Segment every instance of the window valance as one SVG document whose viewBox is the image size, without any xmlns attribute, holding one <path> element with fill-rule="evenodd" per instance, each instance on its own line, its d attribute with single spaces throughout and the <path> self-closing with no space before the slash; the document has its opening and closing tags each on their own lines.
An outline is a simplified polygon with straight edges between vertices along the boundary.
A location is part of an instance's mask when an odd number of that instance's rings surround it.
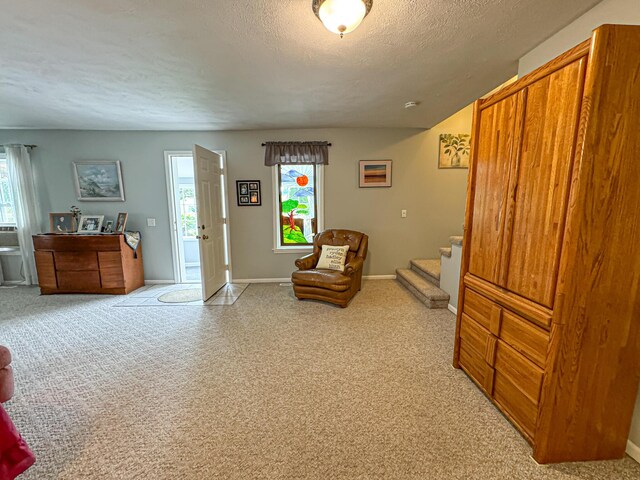
<svg viewBox="0 0 640 480">
<path fill-rule="evenodd" d="M 265 166 L 273 166 L 279 164 L 315 164 L 328 165 L 328 149 L 329 143 L 324 141 L 314 141 L 310 142 L 265 142 Z"/>
</svg>

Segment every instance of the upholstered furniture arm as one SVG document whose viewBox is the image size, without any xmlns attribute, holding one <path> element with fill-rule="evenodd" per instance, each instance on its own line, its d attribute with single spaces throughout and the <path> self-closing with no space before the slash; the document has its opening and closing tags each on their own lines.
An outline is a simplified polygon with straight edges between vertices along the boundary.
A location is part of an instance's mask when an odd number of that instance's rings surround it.
<svg viewBox="0 0 640 480">
<path fill-rule="evenodd" d="M 296 267 L 300 270 L 307 270 L 311 269 L 315 267 L 318 261 L 319 257 L 318 253 L 315 252 L 304 256 L 296 260 L 295 263 Z"/>
<path fill-rule="evenodd" d="M 348 276 L 352 276 L 353 275 L 357 272 L 362 269 L 364 261 L 362 257 L 354 257 L 354 259 L 349 262 L 345 267 L 344 274 Z"/>
</svg>

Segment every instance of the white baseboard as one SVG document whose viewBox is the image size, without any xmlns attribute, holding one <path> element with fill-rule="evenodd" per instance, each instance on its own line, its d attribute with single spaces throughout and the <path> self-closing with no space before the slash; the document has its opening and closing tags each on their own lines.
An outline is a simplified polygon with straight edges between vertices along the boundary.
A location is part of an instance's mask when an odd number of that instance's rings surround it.
<svg viewBox="0 0 640 480">
<path fill-rule="evenodd" d="M 453 306 L 450 304 L 448 304 L 448 310 L 455 314 L 456 316 L 457 314 L 457 308 Z"/>
<path fill-rule="evenodd" d="M 387 275 L 363 275 L 363 279 L 370 280 L 387 280 L 392 279 L 390 280 L 396 279 L 396 275 L 394 274 L 391 274 Z"/>
<path fill-rule="evenodd" d="M 145 280 L 145 285 L 165 284 L 172 284 L 176 283 L 175 280 L 159 280 L 152 279 L 148 280 Z"/>
<path fill-rule="evenodd" d="M 626 453 L 632 458 L 639 463 L 640 463 L 640 446 L 637 445 L 630 440 L 628 440 L 627 443 Z"/>
</svg>

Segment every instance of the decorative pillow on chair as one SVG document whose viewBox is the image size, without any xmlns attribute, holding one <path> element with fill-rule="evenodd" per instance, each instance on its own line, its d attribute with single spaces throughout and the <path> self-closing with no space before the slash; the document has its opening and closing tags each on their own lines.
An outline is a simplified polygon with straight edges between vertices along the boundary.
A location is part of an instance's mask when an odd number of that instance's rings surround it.
<svg viewBox="0 0 640 480">
<path fill-rule="evenodd" d="M 349 245 L 341 246 L 322 245 L 322 251 L 318 262 L 316 268 L 321 269 L 328 269 L 340 271 L 344 271 L 347 254 L 349 250 Z"/>
</svg>

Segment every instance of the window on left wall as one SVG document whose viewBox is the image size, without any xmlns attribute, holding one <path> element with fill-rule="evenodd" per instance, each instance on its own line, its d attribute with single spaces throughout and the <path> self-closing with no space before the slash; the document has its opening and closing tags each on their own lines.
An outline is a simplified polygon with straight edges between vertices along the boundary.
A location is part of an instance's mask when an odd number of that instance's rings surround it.
<svg viewBox="0 0 640 480">
<path fill-rule="evenodd" d="M 15 205 L 13 197 L 12 188 L 9 177 L 6 156 L 5 154 L 0 154 L 0 226 L 16 226 L 16 220 Z"/>
</svg>

